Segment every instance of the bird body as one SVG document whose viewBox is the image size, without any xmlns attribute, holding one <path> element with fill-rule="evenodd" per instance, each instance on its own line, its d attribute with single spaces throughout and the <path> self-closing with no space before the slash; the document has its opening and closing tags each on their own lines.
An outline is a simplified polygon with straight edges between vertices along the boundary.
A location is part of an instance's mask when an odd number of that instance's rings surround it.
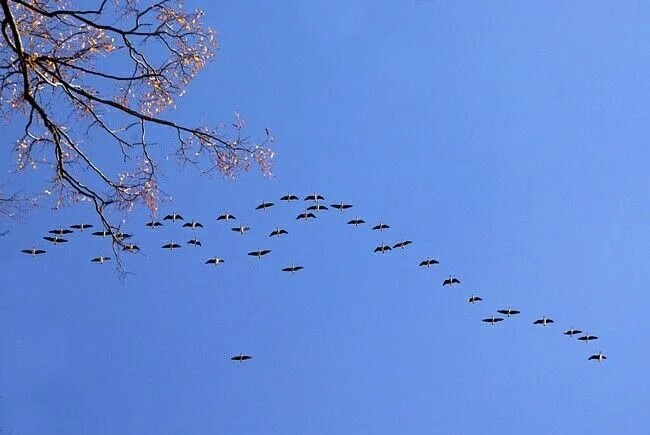
<svg viewBox="0 0 650 435">
<path fill-rule="evenodd" d="M 101 256 L 92 259 L 91 262 L 102 264 L 110 260 L 110 257 Z"/>
</svg>

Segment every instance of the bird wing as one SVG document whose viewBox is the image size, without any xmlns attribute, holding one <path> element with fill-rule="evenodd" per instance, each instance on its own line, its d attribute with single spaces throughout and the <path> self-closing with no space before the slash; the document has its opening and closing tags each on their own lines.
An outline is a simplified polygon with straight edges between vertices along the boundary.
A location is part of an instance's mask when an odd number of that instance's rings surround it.
<svg viewBox="0 0 650 435">
<path fill-rule="evenodd" d="M 192 224 L 188 222 L 188 223 L 183 224 L 182 227 L 191 227 L 192 225 Z"/>
<path fill-rule="evenodd" d="M 264 250 L 260 251 L 261 256 L 262 255 L 265 255 L 271 252 L 271 250 Z"/>
<path fill-rule="evenodd" d="M 46 236 L 42 238 L 48 241 L 53 242 L 57 240 L 57 239 L 52 237 Z"/>
<path fill-rule="evenodd" d="M 252 251 L 247 254 L 248 255 L 253 256 L 257 256 L 259 255 L 259 251 Z"/>
<path fill-rule="evenodd" d="M 511 315 L 515 315 L 520 314 L 520 311 L 516 310 L 511 310 L 510 313 Z"/>
<path fill-rule="evenodd" d="M 172 220 L 175 218 L 171 215 L 167 215 L 162 219 L 165 220 Z"/>
<path fill-rule="evenodd" d="M 35 251 L 33 250 L 21 250 L 22 253 L 31 254 L 35 254 Z"/>
<path fill-rule="evenodd" d="M 214 264 L 216 263 L 216 259 L 210 259 L 206 261 L 205 264 Z"/>
<path fill-rule="evenodd" d="M 493 320 L 494 322 L 498 322 L 503 321 L 503 318 L 494 318 Z"/>
<path fill-rule="evenodd" d="M 553 323 L 555 322 L 551 319 L 546 319 L 546 323 Z"/>
<path fill-rule="evenodd" d="M 592 355 L 587 359 L 590 360 L 597 360 L 599 358 L 598 355 Z"/>
<path fill-rule="evenodd" d="M 203 228 L 203 225 L 202 224 L 197 222 L 196 225 L 196 227 Z"/>
<path fill-rule="evenodd" d="M 381 227 L 378 225 L 377 225 L 373 227 L 372 230 L 379 230 Z"/>
<path fill-rule="evenodd" d="M 304 213 L 300 214 L 299 214 L 296 219 L 302 219 L 306 217 L 306 214 Z"/>
<path fill-rule="evenodd" d="M 282 229 L 279 231 L 279 234 L 288 234 L 288 232 L 286 230 Z"/>
<path fill-rule="evenodd" d="M 460 281 L 458 279 L 454 278 L 452 279 L 452 283 L 455 283 L 460 284 Z"/>
<path fill-rule="evenodd" d="M 497 310 L 498 313 L 507 315 L 510 312 L 507 310 Z"/>
<path fill-rule="evenodd" d="M 317 208 L 317 206 L 315 205 L 311 205 L 313 206 L 310 206 L 306 209 L 309 210 L 316 210 Z"/>
<path fill-rule="evenodd" d="M 543 319 L 539 319 L 535 321 L 534 320 L 533 324 L 543 324 L 544 322 L 544 320 Z"/>
</svg>

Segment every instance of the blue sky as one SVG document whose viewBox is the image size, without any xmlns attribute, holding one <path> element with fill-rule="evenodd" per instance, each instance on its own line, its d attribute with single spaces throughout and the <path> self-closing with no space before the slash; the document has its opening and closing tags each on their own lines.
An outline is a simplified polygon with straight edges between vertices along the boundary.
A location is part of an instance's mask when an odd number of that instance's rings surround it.
<svg viewBox="0 0 650 435">
<path fill-rule="evenodd" d="M 203 2 L 188 0 L 187 5 L 205 8 L 207 20 L 220 30 L 221 50 L 171 115 L 182 121 L 227 120 L 236 108 L 248 118 L 251 131 L 272 128 L 278 140 L 275 176 L 268 180 L 252 172 L 233 181 L 205 178 L 167 166 L 165 189 L 175 198 L 162 208 L 203 222 L 203 248 L 166 252 L 158 247 L 171 239 L 185 241 L 189 232 L 171 223 L 159 232 L 145 231 L 146 214 L 141 210 L 127 216 L 126 228 L 134 233 L 144 252 L 128 258 L 127 268 L 136 273 L 121 284 L 110 266 L 90 265 L 89 260 L 109 248 L 87 234 L 74 234 L 68 247 L 48 247 L 48 255 L 34 260 L 20 253 L 50 229 L 94 218 L 83 206 L 52 213 L 46 206 L 30 215 L 27 224 L 3 223 L 0 301 L 0 425 L 19 434 L 146 433 L 332 434 L 337 433 L 641 433 L 648 427 L 643 415 L 649 404 L 644 323 L 650 280 L 643 264 L 650 246 L 648 187 L 650 92 L 648 49 L 650 6 L 644 2 L 440 2 Z M 302 196 L 314 191 L 355 205 L 343 215 L 329 211 L 312 223 L 297 223 L 294 218 L 303 204 L 279 205 L 264 213 L 253 209 L 262 200 L 274 201 L 289 190 Z M 228 209 L 253 230 L 239 237 L 214 219 Z M 509 304 L 523 313 L 494 327 L 485 326 L 480 319 Z M 344 224 L 355 216 L 392 225 L 384 235 Z M 407 250 L 380 255 L 371 252 L 381 241 L 395 243 L 404 237 L 415 241 Z M 572 325 L 601 337 L 596 343 L 582 344 L 560 333 Z M 420 271 L 416 263 L 428 254 L 441 260 L 438 267 Z M 245 251 L 268 247 L 274 251 L 261 261 L 245 256 Z M 284 239 L 270 240 L 267 233 L 280 224 L 291 233 Z M 293 262 L 306 266 L 302 272 L 288 277 L 279 270 Z M 601 349 L 610 358 L 603 364 L 589 363 L 585 358 Z M 463 285 L 450 289 L 439 285 L 450 274 L 458 275 Z M 215 254 L 228 261 L 218 270 L 202 264 Z M 545 329 L 530 325 L 543 314 L 557 321 Z M 240 351 L 255 357 L 243 365 L 228 360 Z M 472 307 L 465 299 L 474 292 L 486 300 Z M 3 137 L 10 141 L 17 126 L 3 126 Z M 3 164 L 8 172 L 12 158 L 6 153 Z"/>
</svg>

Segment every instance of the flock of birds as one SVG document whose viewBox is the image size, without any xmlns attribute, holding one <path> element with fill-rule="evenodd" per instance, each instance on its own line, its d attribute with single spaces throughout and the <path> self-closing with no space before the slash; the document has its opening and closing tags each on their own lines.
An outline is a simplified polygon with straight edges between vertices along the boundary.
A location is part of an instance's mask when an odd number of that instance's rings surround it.
<svg viewBox="0 0 650 435">
<path fill-rule="evenodd" d="M 55 245 L 68 243 L 64 237 L 76 231 L 82 232 L 93 228 L 93 224 L 81 223 L 65 228 L 52 229 L 43 239 Z M 322 203 L 326 200 L 323 195 L 313 193 L 303 199 L 311 203 L 304 211 L 297 215 L 296 219 L 306 221 L 317 218 L 317 213 L 328 210 L 327 206 Z M 520 310 L 510 307 L 499 310 L 494 314 L 481 320 L 488 325 L 493 325 L 520 314 Z M 186 222 L 182 215 L 175 213 L 170 213 L 163 218 L 163 222 L 184 222 L 181 227 L 193 230 L 204 228 L 200 222 L 193 220 Z M 392 245 L 382 243 L 374 249 L 375 253 L 384 254 L 392 250 L 405 248 L 411 244 L 412 240 L 401 240 Z M 599 337 L 571 327 L 562 333 L 569 337 L 578 336 L 577 340 L 587 343 Z M 132 234 L 125 233 L 118 229 L 113 235 L 109 230 L 93 231 L 92 235 L 104 238 L 112 236 L 123 242 L 132 238 Z M 544 316 L 534 321 L 533 325 L 547 327 L 555 323 L 553 319 Z M 443 287 L 454 287 L 462 282 L 456 277 L 450 276 L 441 283 Z M 428 268 L 439 264 L 438 260 L 428 257 L 419 262 L 419 267 Z M 249 256 L 261 258 L 272 252 L 269 248 L 247 252 Z M 44 249 L 31 248 L 22 250 L 23 253 L 36 257 L 46 253 Z M 342 202 L 330 205 L 331 208 L 342 212 L 354 207 L 350 204 Z M 133 243 L 122 243 L 122 250 L 128 252 L 140 252 L 139 246 Z M 215 256 L 206 260 L 204 264 L 218 266 L 225 263 L 225 259 Z M 235 216 L 227 212 L 217 217 L 217 221 L 231 222 L 238 220 Z M 601 362 L 608 358 L 600 351 L 589 356 L 587 360 Z M 182 245 L 171 240 L 160 247 L 169 250 L 181 249 Z M 304 267 L 300 265 L 290 265 L 281 270 L 291 274 L 301 271 Z M 373 226 L 371 230 L 382 232 L 390 229 L 389 225 L 382 221 Z M 232 231 L 243 235 L 252 228 L 242 225 L 230 227 Z M 268 236 L 273 237 L 280 237 L 289 233 L 283 228 L 276 228 Z M 107 256 L 101 255 L 90 260 L 94 263 L 104 264 L 112 259 Z M 298 196 L 291 194 L 286 194 L 279 199 L 284 202 L 300 201 Z M 231 360 L 243 362 L 253 357 L 242 353 L 231 357 Z M 347 224 L 356 227 L 367 223 L 362 219 L 357 217 L 348 221 Z M 263 202 L 257 206 L 255 210 L 265 210 L 276 205 L 272 202 Z M 152 229 L 164 226 L 160 221 L 152 220 L 144 225 Z M 471 295 L 468 299 L 468 303 L 474 304 L 484 301 L 479 295 Z M 195 246 L 201 246 L 201 241 L 194 236 L 187 244 Z"/>
</svg>

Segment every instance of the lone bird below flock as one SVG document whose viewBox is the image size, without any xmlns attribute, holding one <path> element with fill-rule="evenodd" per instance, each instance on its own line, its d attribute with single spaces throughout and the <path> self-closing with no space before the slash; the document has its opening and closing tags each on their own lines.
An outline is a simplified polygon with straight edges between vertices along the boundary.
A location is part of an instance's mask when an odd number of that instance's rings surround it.
<svg viewBox="0 0 650 435">
<path fill-rule="evenodd" d="M 163 249 L 167 249 L 172 250 L 176 249 L 181 248 L 181 245 L 177 243 L 173 242 L 171 242 L 161 246 Z"/>
<path fill-rule="evenodd" d="M 69 241 L 66 239 L 60 238 L 56 236 L 54 237 L 52 237 L 46 236 L 42 238 L 48 241 L 49 241 L 55 245 L 61 243 L 65 243 Z"/>
<path fill-rule="evenodd" d="M 33 249 L 27 249 L 20 251 L 26 254 L 28 254 L 34 257 L 37 255 L 40 255 L 46 253 L 46 251 L 44 250 L 32 248 Z"/>
<path fill-rule="evenodd" d="M 597 362 L 601 362 L 606 359 L 607 359 L 606 355 L 599 351 L 597 354 L 592 355 L 587 359 L 590 360 L 594 360 Z"/>
<path fill-rule="evenodd" d="M 382 243 L 382 244 L 374 249 L 374 252 L 381 252 L 382 254 L 386 252 L 391 250 L 391 247 Z"/>
<path fill-rule="evenodd" d="M 553 320 L 545 317 L 542 318 L 534 321 L 533 324 L 538 325 L 546 326 L 549 324 L 553 324 L 554 322 Z"/>
<path fill-rule="evenodd" d="M 172 213 L 172 214 L 167 215 L 162 219 L 165 220 L 170 220 L 173 222 L 177 221 L 178 220 L 184 220 L 184 218 L 180 215 L 176 213 Z"/>
<path fill-rule="evenodd" d="M 110 257 L 101 256 L 92 259 L 91 262 L 102 264 L 110 260 Z"/>
<path fill-rule="evenodd" d="M 342 203 L 336 204 L 331 204 L 331 207 L 340 211 L 343 211 L 352 207 L 352 205 L 341 202 Z"/>
<path fill-rule="evenodd" d="M 189 228 L 193 230 L 197 228 L 203 228 L 203 225 L 200 223 L 193 220 L 184 224 L 183 225 L 184 228 Z"/>
<path fill-rule="evenodd" d="M 310 212 L 309 213 L 305 212 L 300 214 L 296 217 L 296 220 L 304 220 L 315 219 L 316 217 L 316 215 Z"/>
<path fill-rule="evenodd" d="M 288 194 L 281 197 L 280 200 L 285 201 L 289 201 L 287 202 L 298 200 L 299 198 L 295 195 L 288 193 Z"/>
<path fill-rule="evenodd" d="M 239 234 L 244 234 L 245 232 L 250 230 L 250 227 L 242 226 L 238 226 L 240 227 L 234 227 L 230 229 L 233 231 L 235 231 L 241 233 Z"/>
<path fill-rule="evenodd" d="M 283 267 L 282 271 L 287 272 L 294 273 L 303 269 L 305 267 L 301 266 L 292 266 L 284 268 Z"/>
<path fill-rule="evenodd" d="M 503 318 L 492 316 L 491 317 L 482 319 L 483 322 L 488 323 L 491 325 L 495 324 L 495 323 L 503 321 Z"/>
<path fill-rule="evenodd" d="M 426 259 L 420 262 L 419 265 L 420 266 L 429 267 L 433 265 L 439 264 L 439 261 L 438 261 L 434 259 L 426 258 Z M 445 285 L 444 282 L 443 285 Z"/>
<path fill-rule="evenodd" d="M 267 249 L 265 250 L 252 251 L 247 254 L 250 256 L 254 256 L 258 258 L 262 258 L 261 257 L 266 255 L 272 251 Z"/>
<path fill-rule="evenodd" d="M 275 236 L 280 237 L 280 236 L 288 234 L 288 233 L 286 230 L 279 228 L 271 232 L 269 236 L 271 237 Z"/>
<path fill-rule="evenodd" d="M 520 311 L 515 309 L 511 309 L 510 307 L 507 309 L 497 310 L 498 313 L 506 315 L 508 317 L 510 317 L 515 315 L 520 314 Z"/>
<path fill-rule="evenodd" d="M 460 284 L 460 282 L 457 278 L 450 276 L 450 277 L 444 280 L 442 285 L 445 286 L 452 286 L 456 284 Z"/>
<path fill-rule="evenodd" d="M 251 359 L 252 357 L 248 355 L 241 354 L 236 356 L 231 357 L 231 360 L 243 362 L 244 361 Z"/>
<path fill-rule="evenodd" d="M 218 257 L 213 257 L 215 258 L 208 259 L 205 263 L 205 264 L 209 264 L 218 265 L 225 262 L 226 261 Z"/>
<path fill-rule="evenodd" d="M 223 214 L 217 217 L 217 221 L 222 220 L 227 221 L 232 220 L 236 220 L 236 217 L 226 212 L 226 213 Z"/>
<path fill-rule="evenodd" d="M 482 298 L 478 296 L 471 296 L 468 300 L 469 303 L 474 304 L 477 302 L 482 301 Z"/>
<path fill-rule="evenodd" d="M 275 204 L 271 202 L 263 202 L 257 206 L 256 209 L 257 210 L 265 210 L 268 208 L 272 207 Z"/>
</svg>

